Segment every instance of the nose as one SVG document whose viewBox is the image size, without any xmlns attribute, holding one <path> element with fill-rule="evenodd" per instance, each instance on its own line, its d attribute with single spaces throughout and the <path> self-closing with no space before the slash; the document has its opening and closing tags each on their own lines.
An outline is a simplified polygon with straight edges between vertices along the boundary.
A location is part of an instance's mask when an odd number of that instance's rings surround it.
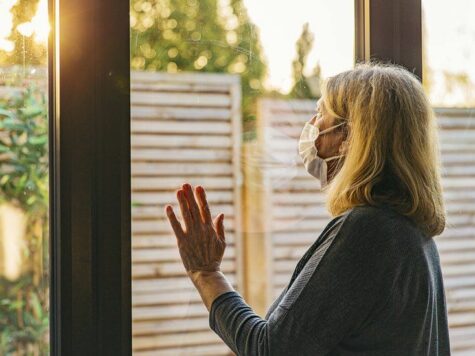
<svg viewBox="0 0 475 356">
<path fill-rule="evenodd" d="M 324 122 L 323 117 L 315 116 L 312 120 L 312 124 L 316 126 L 319 130 L 322 130 L 323 120 Z"/>
<path fill-rule="evenodd" d="M 321 127 L 321 125 L 323 121 L 323 116 L 320 114 L 316 114 L 311 118 L 310 123 L 317 126 L 317 127 Z"/>
<path fill-rule="evenodd" d="M 317 119 L 317 115 L 315 115 L 311 118 L 310 123 L 310 124 L 315 125 L 315 123 Z"/>
</svg>

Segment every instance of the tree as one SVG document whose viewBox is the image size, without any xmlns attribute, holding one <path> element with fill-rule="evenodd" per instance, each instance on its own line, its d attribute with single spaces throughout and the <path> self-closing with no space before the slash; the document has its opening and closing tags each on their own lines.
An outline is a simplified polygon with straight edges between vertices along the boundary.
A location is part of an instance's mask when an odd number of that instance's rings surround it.
<svg viewBox="0 0 475 356">
<path fill-rule="evenodd" d="M 47 57 L 47 42 L 46 38 L 39 38 L 39 34 L 44 35 L 45 30 L 47 34 L 47 0 L 16 0 L 4 4 L 0 11 L 9 12 L 3 15 L 7 17 L 11 16 L 11 23 L 3 23 L 4 28 L 3 32 L 0 36 L 0 40 L 4 40 L 3 44 L 0 48 L 0 64 L 5 65 L 46 65 Z M 1 35 L 6 36 L 1 39 Z"/>
<path fill-rule="evenodd" d="M 317 63 L 313 70 L 311 75 L 305 79 L 313 96 L 310 98 L 314 98 L 316 97 L 317 99 L 321 97 L 321 83 L 322 85 L 321 68 L 320 63 Z"/>
<path fill-rule="evenodd" d="M 254 119 L 255 111 L 254 104 L 256 96 L 262 91 L 262 81 L 266 73 L 266 66 L 259 41 L 258 29 L 250 20 L 242 0 L 150 0 L 134 0 L 132 4 L 131 17 L 131 68 L 141 70 L 164 71 L 172 73 L 184 71 L 216 72 L 240 74 L 243 92 L 243 118 L 245 122 Z"/>
<path fill-rule="evenodd" d="M 318 63 L 314 70 L 311 78 L 312 84 L 309 83 L 309 78 L 306 77 L 304 73 L 308 56 L 312 48 L 314 40 L 314 36 L 309 29 L 309 24 L 305 23 L 301 34 L 296 43 L 296 48 L 297 52 L 296 57 L 292 63 L 293 86 L 289 94 L 289 97 L 296 98 L 314 98 L 319 94 L 315 92 L 320 90 L 316 88 L 320 83 L 321 68 Z"/>
<path fill-rule="evenodd" d="M 0 354 L 5 355 L 15 354 L 22 355 L 41 355 L 49 353 L 48 337 L 49 317 L 49 271 L 48 240 L 48 128 L 46 95 L 44 88 L 31 86 L 10 97 L 0 99 L 0 130 L 3 134 L 0 140 L 0 203 L 17 207 L 24 213 L 26 226 L 25 237 L 26 242 L 21 263 L 21 273 L 13 279 L 2 274 L 0 278 Z"/>
<path fill-rule="evenodd" d="M 264 58 L 262 49 L 259 38 L 259 30 L 250 20 L 246 9 L 242 0 L 231 0 L 230 5 L 237 20 L 237 25 L 235 31 L 238 41 L 234 44 L 234 48 L 246 52 L 243 56 L 234 60 L 234 63 L 239 63 L 239 59 L 246 63 L 246 68 L 241 74 L 241 81 L 243 93 L 243 118 L 246 132 L 246 124 L 252 124 L 255 120 L 256 108 L 255 106 L 257 97 L 261 95 L 265 91 L 263 87 L 263 80 L 267 74 L 267 65 Z"/>
</svg>

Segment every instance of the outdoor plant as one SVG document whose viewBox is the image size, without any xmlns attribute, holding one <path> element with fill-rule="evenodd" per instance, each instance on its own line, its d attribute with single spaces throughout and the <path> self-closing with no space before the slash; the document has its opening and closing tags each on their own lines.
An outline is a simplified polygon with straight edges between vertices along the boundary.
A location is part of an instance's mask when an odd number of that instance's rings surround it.
<svg viewBox="0 0 475 356">
<path fill-rule="evenodd" d="M 44 90 L 33 86 L 29 86 L 4 99 L 0 99 L 0 204 L 10 204 L 24 211 L 26 221 L 25 244 L 20 276 L 14 280 L 0 277 L 0 354 L 37 355 L 48 354 L 48 309 L 48 239 L 48 149 L 47 104 Z"/>
</svg>

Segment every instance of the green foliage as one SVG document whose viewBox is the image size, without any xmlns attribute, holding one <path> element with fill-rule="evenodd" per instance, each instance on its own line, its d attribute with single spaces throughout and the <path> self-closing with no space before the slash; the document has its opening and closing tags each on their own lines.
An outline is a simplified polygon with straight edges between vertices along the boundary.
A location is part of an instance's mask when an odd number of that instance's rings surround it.
<svg viewBox="0 0 475 356">
<path fill-rule="evenodd" d="M 6 201 L 14 203 L 30 214 L 41 215 L 47 210 L 48 202 L 48 153 L 47 108 L 45 94 L 33 87 L 27 89 L 5 101 L 0 103 L 0 129 L 3 133 L 0 139 L 0 201 Z"/>
<path fill-rule="evenodd" d="M 296 43 L 296 47 L 297 53 L 296 57 L 292 63 L 293 80 L 294 84 L 289 94 L 289 98 L 309 99 L 313 99 L 320 96 L 319 87 L 321 80 L 321 70 L 318 63 L 314 69 L 311 77 L 305 77 L 304 72 L 308 56 L 312 48 L 314 40 L 314 36 L 309 29 L 309 24 L 305 23 L 301 34 Z"/>
<path fill-rule="evenodd" d="M 0 202 L 12 204 L 24 210 L 27 221 L 26 238 L 27 244 L 24 254 L 25 259 L 21 276 L 15 280 L 0 279 L 0 354 L 9 354 L 14 351 L 20 354 L 48 355 L 48 261 L 47 257 L 48 245 L 47 231 L 48 213 L 48 157 L 47 104 L 44 91 L 34 87 L 30 87 L 5 100 L 0 100 Z"/>
<path fill-rule="evenodd" d="M 266 74 L 266 66 L 260 45 L 258 28 L 250 21 L 242 0 L 133 0 L 131 5 L 131 68 L 141 70 L 164 71 L 172 73 L 183 71 L 192 71 L 240 74 L 241 78 L 243 105 L 243 122 L 255 120 L 255 99 L 263 91 L 262 82 Z"/>
<path fill-rule="evenodd" d="M 16 354 L 23 355 L 48 355 L 49 351 L 48 341 L 49 313 L 45 307 L 48 303 L 47 285 L 41 285 L 38 286 L 34 284 L 31 275 L 26 275 L 15 281 L 9 281 L 5 279 L 0 279 L 0 355 Z"/>
</svg>

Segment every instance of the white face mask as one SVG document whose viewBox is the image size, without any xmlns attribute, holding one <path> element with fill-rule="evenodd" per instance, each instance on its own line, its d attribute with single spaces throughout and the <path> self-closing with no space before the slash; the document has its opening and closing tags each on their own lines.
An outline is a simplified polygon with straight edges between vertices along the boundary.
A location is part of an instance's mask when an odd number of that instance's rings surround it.
<svg viewBox="0 0 475 356">
<path fill-rule="evenodd" d="M 298 146 L 300 156 L 308 173 L 320 180 L 321 185 L 321 189 L 325 188 L 328 184 L 327 179 L 327 162 L 345 156 L 341 155 L 330 157 L 324 159 L 318 156 L 318 154 L 315 142 L 319 135 L 332 130 L 339 126 L 345 124 L 345 122 L 341 123 L 320 132 L 316 126 L 308 122 L 306 122 L 301 134 Z"/>
</svg>

